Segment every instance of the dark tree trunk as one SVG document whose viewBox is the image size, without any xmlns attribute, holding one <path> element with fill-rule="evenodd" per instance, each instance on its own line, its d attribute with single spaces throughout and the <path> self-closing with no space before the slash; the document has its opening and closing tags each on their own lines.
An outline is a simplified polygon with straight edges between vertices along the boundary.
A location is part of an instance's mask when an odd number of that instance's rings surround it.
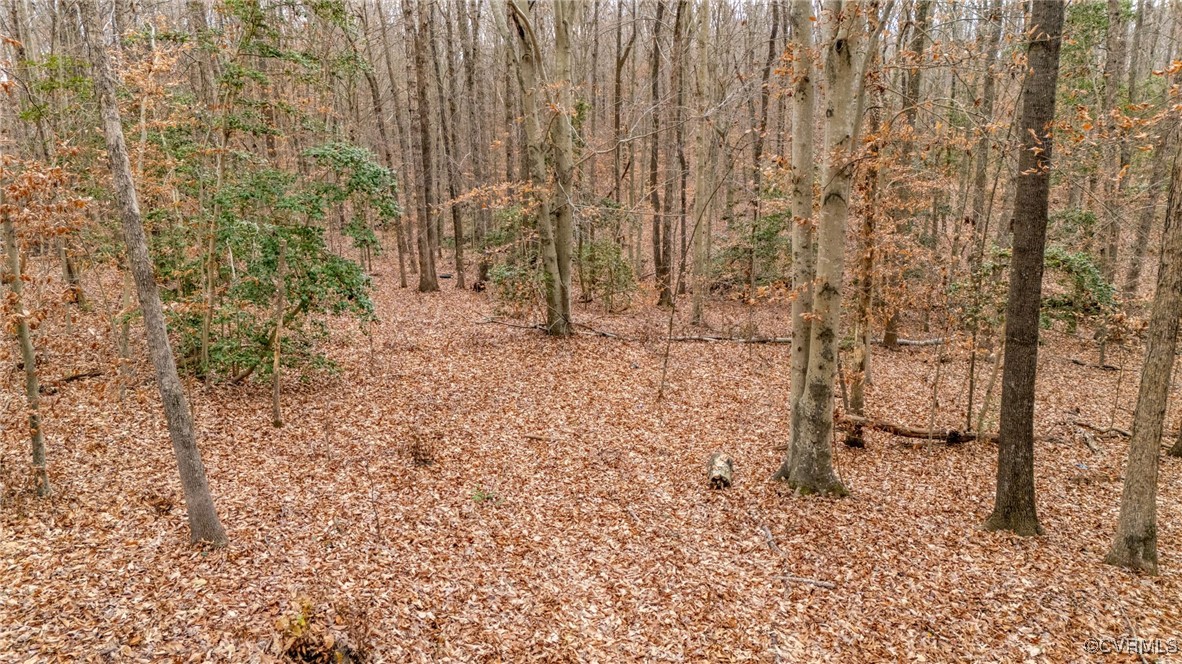
<svg viewBox="0 0 1182 664">
<path fill-rule="evenodd" d="M 1169 393 L 1182 305 L 1182 160 L 1175 156 L 1157 285 L 1148 331 L 1148 337 L 1126 469 L 1117 531 L 1111 548 L 1105 559 L 1107 563 L 1153 574 L 1157 574 L 1156 523 L 1156 491 L 1162 429 Z"/>
<path fill-rule="evenodd" d="M 1028 47 L 1028 60 L 1031 71 L 1024 83 L 1019 171 L 1013 217 L 1014 245 L 1006 317 L 1006 332 L 995 507 L 985 526 L 990 530 L 1009 530 L 1024 536 L 1042 533 L 1036 513 L 1033 459 L 1033 419 L 1039 331 L 1039 321 L 1046 236 L 1052 143 L 1051 126 L 1055 110 L 1055 96 L 1064 13 L 1063 0 L 1044 0 L 1033 5 L 1031 38 Z"/>
<path fill-rule="evenodd" d="M 431 240 L 434 233 L 437 212 L 436 207 L 432 133 L 430 117 L 431 113 L 428 90 L 426 31 L 426 10 L 420 5 L 426 0 L 419 0 L 419 6 L 412 7 L 409 1 L 404 5 L 403 12 L 408 45 L 412 47 L 413 68 L 415 84 L 416 130 L 410 133 L 417 139 L 416 152 L 420 189 L 418 196 L 419 227 L 418 234 L 419 284 L 417 289 L 421 292 L 439 291 L 435 267 L 435 245 Z"/>
</svg>

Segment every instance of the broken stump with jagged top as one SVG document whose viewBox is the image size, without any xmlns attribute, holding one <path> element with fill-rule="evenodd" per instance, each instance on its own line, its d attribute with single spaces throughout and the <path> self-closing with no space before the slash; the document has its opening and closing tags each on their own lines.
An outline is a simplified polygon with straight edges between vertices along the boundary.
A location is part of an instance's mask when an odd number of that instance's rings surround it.
<svg viewBox="0 0 1182 664">
<path fill-rule="evenodd" d="M 733 460 L 727 455 L 721 452 L 716 452 L 710 457 L 707 468 L 709 485 L 713 489 L 723 489 L 728 488 L 732 485 L 733 479 Z"/>
</svg>

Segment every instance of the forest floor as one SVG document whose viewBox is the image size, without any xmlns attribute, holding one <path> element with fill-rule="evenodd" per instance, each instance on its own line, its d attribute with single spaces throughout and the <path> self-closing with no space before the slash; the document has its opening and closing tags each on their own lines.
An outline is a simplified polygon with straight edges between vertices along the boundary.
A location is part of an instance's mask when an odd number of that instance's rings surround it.
<svg viewBox="0 0 1182 664">
<path fill-rule="evenodd" d="M 1040 355 L 1036 459 L 1039 516 L 1047 535 L 1026 539 L 980 529 L 992 506 L 996 447 L 985 441 L 946 447 L 869 431 L 866 450 L 837 449 L 836 464 L 851 495 L 843 500 L 798 497 L 770 480 L 788 437 L 789 348 L 785 345 L 673 342 L 663 400 L 658 400 L 667 313 L 645 306 L 617 316 L 579 310 L 580 321 L 639 341 L 586 336 L 556 342 L 533 330 L 483 323 L 494 312 L 490 295 L 452 291 L 420 296 L 380 277 L 372 341 L 351 324 L 336 325 L 329 354 L 341 367 L 336 377 L 284 380 L 285 428 L 271 427 L 268 387 L 189 384 L 203 453 L 230 545 L 221 551 L 191 547 L 172 454 L 148 365 L 140 358 L 136 384 L 119 403 L 105 318 L 76 320 L 68 336 L 52 318 L 41 327 L 46 379 L 98 367 L 105 375 L 63 385 L 43 403 L 54 498 L 42 502 L 29 495 L 21 386 L 10 343 L 4 344 L 0 452 L 8 494 L 0 515 L 0 662 L 273 661 L 305 622 L 367 651 L 372 661 L 1001 662 L 1141 661 L 1136 655 L 1088 654 L 1089 640 L 1132 635 L 1182 647 L 1182 461 L 1163 460 L 1159 502 L 1160 577 L 1139 577 L 1101 563 L 1115 528 L 1127 439 L 1099 437 L 1093 453 L 1064 422 L 1076 407 L 1080 421 L 1128 428 L 1136 390 L 1139 348 L 1116 355 L 1123 372 L 1075 365 L 1071 359 L 1095 360 L 1094 343 L 1048 332 Z M 876 351 L 867 410 L 877 418 L 926 428 L 937 374 L 938 425 L 962 428 L 968 352 L 924 347 Z M 709 313 L 716 330 L 750 329 L 781 337 L 789 333 L 787 305 L 714 302 Z M 729 491 L 707 489 L 704 464 L 715 449 L 735 459 L 736 483 Z M 435 463 L 418 467 L 411 459 L 416 448 Z"/>
</svg>

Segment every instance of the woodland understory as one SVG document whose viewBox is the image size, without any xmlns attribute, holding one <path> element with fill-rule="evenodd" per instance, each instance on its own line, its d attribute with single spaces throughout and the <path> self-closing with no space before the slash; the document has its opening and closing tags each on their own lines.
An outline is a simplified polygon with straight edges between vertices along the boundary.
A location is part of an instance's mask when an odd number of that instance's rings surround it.
<svg viewBox="0 0 1182 664">
<path fill-rule="evenodd" d="M 1 0 L 0 5 L 0 376 L 0 662 L 596 662 L 1171 661 L 1182 654 L 1182 404 L 1175 369 L 1182 316 L 1182 0 L 61 0 Z"/>
<path fill-rule="evenodd" d="M 486 321 L 493 309 L 487 293 L 403 291 L 384 264 L 375 290 L 379 322 L 367 339 L 352 322 L 334 325 L 328 355 L 341 366 L 337 378 L 309 383 L 285 380 L 285 407 L 293 414 L 283 429 L 272 428 L 265 387 L 187 384 L 211 484 L 230 535 L 228 548 L 191 548 L 150 366 L 136 362 L 134 383 L 118 408 L 103 317 L 83 316 L 43 351 L 49 379 L 98 368 L 104 375 L 64 385 L 44 400 L 56 497 L 43 502 L 26 489 L 9 496 L 0 526 L 0 661 L 87 661 L 275 661 L 278 623 L 298 614 L 305 599 L 330 625 L 382 661 L 959 661 L 1095 661 L 1082 648 L 1093 637 L 1172 638 L 1182 623 L 1182 463 L 1170 457 L 1162 464 L 1159 533 L 1161 576 L 1141 578 L 1102 563 L 1117 511 L 1127 438 L 1098 436 L 1092 453 L 1070 420 L 1127 428 L 1135 394 L 1138 348 L 1115 353 L 1120 372 L 1080 366 L 1071 360 L 1095 361 L 1091 340 L 1051 331 L 1040 356 L 1035 449 L 1038 507 L 1047 535 L 1031 539 L 980 530 L 991 506 L 996 445 L 983 441 L 951 446 L 868 431 L 866 449 L 836 448 L 836 466 L 851 495 L 845 499 L 800 498 L 769 478 L 788 435 L 786 345 L 682 342 L 670 345 L 664 399 L 657 401 L 668 312 L 648 307 L 616 316 L 588 310 L 582 320 L 637 341 L 580 335 L 565 341 Z M 941 375 L 939 426 L 957 427 L 968 358 L 957 349 L 942 366 L 933 346 L 880 353 L 868 400 L 874 417 L 911 422 L 928 411 L 937 366 Z M 789 324 L 786 306 L 712 302 L 717 327 L 785 334 Z M 4 398 L 3 454 L 10 477 L 25 452 L 22 397 L 10 354 Z M 704 459 L 717 448 L 733 454 L 736 485 L 714 492 L 703 481 Z M 423 440 L 435 463 L 418 467 L 414 442 Z"/>
</svg>

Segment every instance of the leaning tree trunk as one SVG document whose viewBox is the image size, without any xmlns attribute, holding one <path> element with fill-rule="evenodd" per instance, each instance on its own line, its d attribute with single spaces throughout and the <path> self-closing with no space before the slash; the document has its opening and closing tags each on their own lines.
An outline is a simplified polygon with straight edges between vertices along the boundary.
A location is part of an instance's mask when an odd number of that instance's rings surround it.
<svg viewBox="0 0 1182 664">
<path fill-rule="evenodd" d="M 848 216 L 855 125 L 857 121 L 857 90 L 864 58 L 854 57 L 860 52 L 863 22 L 846 10 L 853 6 L 841 0 L 831 0 L 825 4 L 831 24 L 826 39 L 825 81 L 828 90 L 824 142 L 826 156 L 823 174 L 822 202 L 819 215 L 814 301 L 806 378 L 799 408 L 799 430 L 789 451 L 787 483 L 800 492 L 844 495 L 848 492 L 836 475 L 832 464 L 833 392 L 836 375 L 843 273 L 846 223 Z"/>
<path fill-rule="evenodd" d="M 790 438 L 787 455 L 774 479 L 788 480 L 793 460 L 799 457 L 798 447 L 801 413 L 800 408 L 807 374 L 811 335 L 811 315 L 813 304 L 813 282 L 815 274 L 813 211 L 814 167 L 814 74 L 812 46 L 813 36 L 811 0 L 792 0 L 789 16 L 793 61 L 793 119 L 791 189 L 791 206 L 793 221 L 791 230 L 793 299 L 791 309 L 793 331 L 790 366 L 791 387 L 790 394 Z"/>
<path fill-rule="evenodd" d="M 8 269 L 5 278 L 9 287 L 13 311 L 15 334 L 20 350 L 25 377 L 27 419 L 31 444 L 32 459 L 37 495 L 45 497 L 51 494 L 46 462 L 45 446 L 40 414 L 40 388 L 36 365 L 36 358 L 28 318 L 22 301 L 23 283 L 21 271 L 21 258 L 14 225 L 6 213 L 3 220 L 4 241 L 8 264 Z M 4 209 L 4 194 L 0 188 L 0 210 Z"/>
<path fill-rule="evenodd" d="M 1107 563 L 1153 574 L 1157 573 L 1156 529 L 1156 495 L 1159 457 L 1163 423 L 1169 393 L 1182 305 L 1182 152 L 1175 156 L 1155 298 L 1153 303 L 1137 404 L 1135 412 L 1117 531 L 1111 548 L 1105 559 Z"/>
<path fill-rule="evenodd" d="M 156 372 L 157 382 L 184 493 L 192 542 L 205 541 L 221 546 L 227 543 L 226 533 L 218 517 L 208 485 L 204 466 L 196 442 L 192 414 L 182 388 L 170 343 L 132 176 L 116 98 L 115 84 L 103 42 L 101 28 L 96 18 L 96 0 L 81 0 L 77 5 L 94 72 L 94 83 L 99 99 L 110 166 L 129 260 L 143 317 L 150 355 Z"/>
<path fill-rule="evenodd" d="M 1036 514 L 1033 459 L 1033 414 L 1039 331 L 1039 318 L 1046 237 L 1052 144 L 1051 126 L 1055 110 L 1055 96 L 1064 13 L 1063 0 L 1045 0 L 1033 3 L 1031 38 L 1028 47 L 1028 60 L 1031 71 L 1024 82 L 1020 155 L 1013 218 L 1014 245 L 1006 317 L 1005 351 L 995 507 L 985 526 L 990 530 L 1010 530 L 1023 536 L 1042 533 Z"/>
<path fill-rule="evenodd" d="M 516 3 L 510 0 L 510 12 L 520 45 L 520 51 L 514 50 L 516 71 L 522 94 L 524 116 L 526 152 L 530 177 L 536 188 L 545 188 L 548 178 L 544 147 L 544 135 L 540 117 L 542 104 L 539 99 L 541 60 L 540 49 L 529 17 Z M 564 309 L 561 287 L 562 282 L 551 207 L 551 197 L 544 192 L 539 192 L 536 212 L 538 233 L 541 243 L 543 268 L 545 272 L 547 309 L 546 331 L 552 336 L 565 336 L 570 334 L 569 305 Z"/>
</svg>

